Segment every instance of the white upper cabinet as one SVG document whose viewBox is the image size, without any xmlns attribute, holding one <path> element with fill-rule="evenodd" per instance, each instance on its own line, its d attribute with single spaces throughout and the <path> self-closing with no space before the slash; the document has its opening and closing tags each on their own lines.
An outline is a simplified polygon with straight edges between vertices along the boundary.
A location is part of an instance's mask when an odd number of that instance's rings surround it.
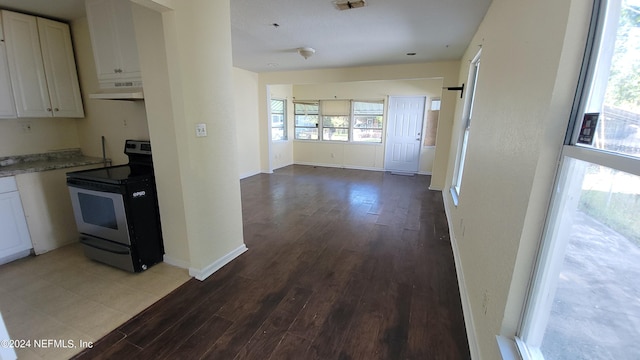
<svg viewBox="0 0 640 360">
<path fill-rule="evenodd" d="M 70 34 L 69 26 L 66 24 L 42 18 L 37 18 L 41 48 L 50 100 L 53 108 L 53 116 L 62 117 L 84 117 L 82 102 L 75 61 L 73 54 L 73 47 Z"/>
<path fill-rule="evenodd" d="M 97 75 L 101 88 L 142 87 L 141 74 L 132 13 L 130 0 L 86 0 L 86 10 L 91 40 L 96 66 Z"/>
<path fill-rule="evenodd" d="M 2 30 L 1 21 L 0 24 L 0 118 L 15 118 L 17 117 L 13 95 L 10 81 L 10 77 L 6 53 L 6 46 L 4 42 L 4 36 Z"/>
<path fill-rule="evenodd" d="M 32 16 L 3 10 L 2 15 L 10 78 L 18 117 L 84 117 L 83 109 L 69 29 L 68 25 L 61 23 Z"/>
</svg>

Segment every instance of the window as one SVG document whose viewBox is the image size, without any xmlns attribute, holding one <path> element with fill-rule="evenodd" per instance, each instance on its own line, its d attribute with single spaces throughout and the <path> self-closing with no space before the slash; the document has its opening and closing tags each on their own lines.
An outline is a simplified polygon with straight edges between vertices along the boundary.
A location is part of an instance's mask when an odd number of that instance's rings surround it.
<svg viewBox="0 0 640 360">
<path fill-rule="evenodd" d="M 272 141 L 276 141 L 287 140 L 287 136 L 286 105 L 286 100 L 272 99 L 271 102 L 271 123 Z"/>
<path fill-rule="evenodd" d="M 307 103 L 295 102 L 294 107 L 295 119 L 294 123 L 295 139 L 299 139 L 318 140 L 319 112 L 319 106 L 317 102 L 315 103 L 311 102 Z"/>
<path fill-rule="evenodd" d="M 520 352 L 530 359 L 636 359 L 640 357 L 640 303 L 637 298 L 640 291 L 640 169 L 640 139 L 637 134 L 640 127 L 640 84 L 638 80 L 640 65 L 640 3 L 636 0 L 603 0 L 594 2 L 594 14 L 584 69 L 565 143 L 554 196 L 548 217 L 534 278 L 517 339 Z"/>
<path fill-rule="evenodd" d="M 474 100 L 480 64 L 480 58 L 481 52 L 480 50 L 471 63 L 467 84 L 469 91 L 465 100 L 463 113 L 464 119 L 464 126 L 461 144 L 459 148 L 453 179 L 453 185 L 451 191 L 455 205 L 457 205 L 460 192 L 463 173 L 466 156 L 468 142 L 470 129 L 473 113 Z"/>
<path fill-rule="evenodd" d="M 375 102 L 353 101 L 353 116 L 354 120 L 353 131 L 353 141 L 359 142 L 382 143 L 382 130 L 384 110 L 384 105 L 382 101 Z"/>
<path fill-rule="evenodd" d="M 339 100 L 324 100 L 317 102 L 297 102 L 293 104 L 296 108 L 295 139 L 349 142 L 382 143 L 382 138 L 384 111 L 384 101 L 361 101 Z M 318 123 L 318 117 L 322 120 Z M 322 134 L 321 139 L 318 133 Z"/>
<path fill-rule="evenodd" d="M 335 141 L 349 141 L 350 113 L 350 101 L 346 100 L 331 100 L 329 101 L 321 101 L 322 125 L 322 140 Z"/>
<path fill-rule="evenodd" d="M 441 101 L 439 98 L 431 99 L 431 104 L 430 108 L 427 113 L 427 122 L 425 130 L 424 143 L 423 145 L 426 147 L 435 147 L 436 145 L 437 130 L 438 126 Z"/>
</svg>

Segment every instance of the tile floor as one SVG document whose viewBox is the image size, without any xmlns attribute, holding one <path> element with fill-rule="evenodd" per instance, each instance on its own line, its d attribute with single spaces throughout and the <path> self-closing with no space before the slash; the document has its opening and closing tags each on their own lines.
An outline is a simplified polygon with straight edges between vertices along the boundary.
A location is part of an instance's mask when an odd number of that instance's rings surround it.
<svg viewBox="0 0 640 360">
<path fill-rule="evenodd" d="M 78 348 L 34 347 L 16 350 L 19 359 L 66 359 L 82 350 L 79 341 L 94 342 L 170 292 L 190 279 L 187 270 L 174 267 L 164 263 L 157 264 L 143 273 L 133 274 L 92 261 L 85 257 L 79 244 L 72 244 L 39 256 L 26 258 L 0 266 L 0 312 L 12 339 L 37 339 L 72 340 Z"/>
</svg>

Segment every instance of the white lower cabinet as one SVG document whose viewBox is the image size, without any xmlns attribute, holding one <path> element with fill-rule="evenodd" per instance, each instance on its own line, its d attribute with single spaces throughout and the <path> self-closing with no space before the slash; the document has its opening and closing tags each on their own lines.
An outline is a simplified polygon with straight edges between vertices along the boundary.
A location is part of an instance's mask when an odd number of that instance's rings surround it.
<svg viewBox="0 0 640 360">
<path fill-rule="evenodd" d="M 22 257 L 29 255 L 32 246 L 28 228 L 16 182 L 14 177 L 5 177 L 0 179 L 0 264 L 9 262 Z"/>
</svg>

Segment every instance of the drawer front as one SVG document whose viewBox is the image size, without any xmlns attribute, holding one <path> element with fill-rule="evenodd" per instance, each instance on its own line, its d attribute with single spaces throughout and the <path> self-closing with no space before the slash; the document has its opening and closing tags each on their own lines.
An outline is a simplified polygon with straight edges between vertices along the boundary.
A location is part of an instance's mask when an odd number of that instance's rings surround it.
<svg viewBox="0 0 640 360">
<path fill-rule="evenodd" d="M 81 235 L 80 241 L 83 246 L 85 255 L 89 258 L 130 272 L 135 272 L 135 267 L 133 261 L 133 257 L 131 253 L 131 249 L 127 246 L 122 245 L 104 240 L 84 235 Z"/>
</svg>

